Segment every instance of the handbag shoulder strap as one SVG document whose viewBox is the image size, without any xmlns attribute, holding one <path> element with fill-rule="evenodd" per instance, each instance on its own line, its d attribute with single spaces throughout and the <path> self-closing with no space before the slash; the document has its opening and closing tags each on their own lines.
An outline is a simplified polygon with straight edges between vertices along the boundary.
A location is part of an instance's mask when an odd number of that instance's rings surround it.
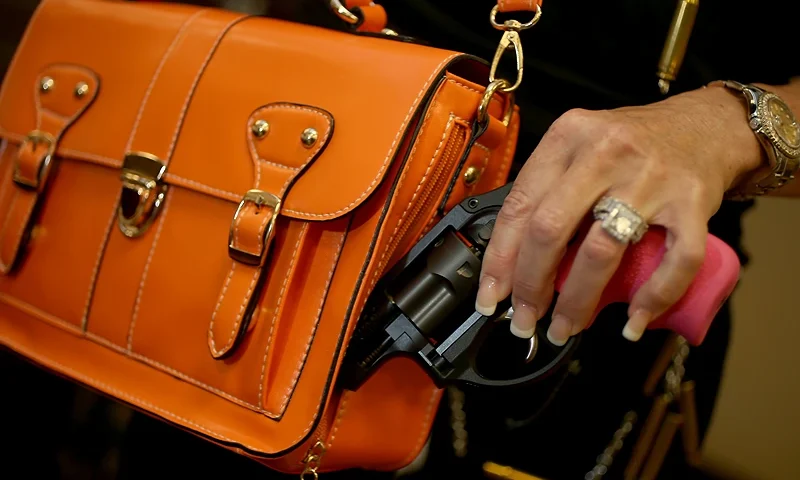
<svg viewBox="0 0 800 480">
<path fill-rule="evenodd" d="M 391 35 L 396 34 L 387 28 L 388 19 L 384 7 L 371 0 L 327 0 L 331 8 L 343 21 L 349 24 L 356 32 L 381 33 Z M 497 13 L 523 12 L 541 12 L 542 0 L 497 0 L 496 6 L 492 9 L 491 14 L 492 24 Z"/>
</svg>

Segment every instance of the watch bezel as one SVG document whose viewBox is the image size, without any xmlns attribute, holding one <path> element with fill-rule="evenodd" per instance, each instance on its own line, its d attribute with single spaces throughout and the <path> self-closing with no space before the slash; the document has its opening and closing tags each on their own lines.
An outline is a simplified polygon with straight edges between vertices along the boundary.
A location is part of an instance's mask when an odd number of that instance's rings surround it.
<svg viewBox="0 0 800 480">
<path fill-rule="evenodd" d="M 800 147 L 797 148 L 793 147 L 781 137 L 775 129 L 773 123 L 768 107 L 770 101 L 777 101 L 784 105 L 791 113 L 791 110 L 786 102 L 779 96 L 770 92 L 765 92 L 758 100 L 756 116 L 759 124 L 757 130 L 765 135 L 776 148 L 783 154 L 793 159 L 800 158 Z"/>
</svg>

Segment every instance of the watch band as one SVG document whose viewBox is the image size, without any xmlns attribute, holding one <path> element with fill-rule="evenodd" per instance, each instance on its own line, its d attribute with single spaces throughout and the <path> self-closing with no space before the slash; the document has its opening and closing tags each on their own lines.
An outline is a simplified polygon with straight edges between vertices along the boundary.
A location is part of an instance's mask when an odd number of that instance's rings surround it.
<svg viewBox="0 0 800 480">
<path fill-rule="evenodd" d="M 769 92 L 756 86 L 742 83 L 731 80 L 719 80 L 709 83 L 709 86 L 722 86 L 741 93 L 744 97 L 747 104 L 749 125 L 767 154 L 772 171 L 760 177 L 753 177 L 743 185 L 738 188 L 727 193 L 725 199 L 734 200 L 746 200 L 758 196 L 762 196 L 780 188 L 794 178 L 794 172 L 797 167 L 797 159 L 790 159 L 779 150 L 776 145 L 769 140 L 762 131 L 763 123 L 767 120 L 759 116 L 759 106 L 761 98 Z"/>
</svg>

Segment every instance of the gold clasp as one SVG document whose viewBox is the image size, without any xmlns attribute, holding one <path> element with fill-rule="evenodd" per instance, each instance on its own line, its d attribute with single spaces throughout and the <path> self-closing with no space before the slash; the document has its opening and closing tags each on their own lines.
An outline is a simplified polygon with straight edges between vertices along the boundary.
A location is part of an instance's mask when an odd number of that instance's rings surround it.
<svg viewBox="0 0 800 480">
<path fill-rule="evenodd" d="M 129 152 L 124 159 L 121 176 L 123 189 L 118 210 L 118 225 L 123 234 L 130 238 L 138 237 L 145 232 L 155 219 L 163 205 L 167 190 L 167 185 L 161 182 L 167 167 L 161 160 L 153 155 L 143 152 Z"/>
<path fill-rule="evenodd" d="M 523 75 L 524 61 L 521 39 L 518 32 L 514 30 L 508 30 L 503 34 L 495 54 L 491 67 L 489 78 L 490 82 L 496 81 L 496 72 L 503 55 L 509 48 L 513 49 L 515 53 L 517 74 L 515 83 L 508 87 L 501 89 L 504 93 L 509 93 L 517 89 L 521 83 Z"/>
<path fill-rule="evenodd" d="M 229 232 L 229 243 L 228 248 L 230 257 L 238 262 L 255 266 L 262 266 L 265 262 L 271 241 L 274 235 L 276 222 L 281 209 L 281 198 L 271 193 L 256 189 L 252 189 L 247 192 L 240 202 L 234 215 Z M 263 238 L 261 244 L 261 251 L 257 253 L 253 253 L 242 250 L 236 246 L 235 230 L 243 209 L 248 203 L 253 203 L 258 208 L 266 207 L 272 209 L 271 217 L 267 226 L 264 230 Z"/>
<path fill-rule="evenodd" d="M 496 18 L 498 7 L 497 5 L 491 9 L 490 18 L 490 22 L 494 28 L 504 31 L 495 54 L 491 67 L 489 78 L 490 82 L 494 82 L 499 64 L 503 56 L 507 50 L 513 49 L 515 54 L 517 75 L 514 83 L 500 89 L 504 93 L 510 93 L 517 89 L 521 84 L 523 76 L 524 60 L 522 44 L 519 32 L 532 27 L 539 21 L 542 11 L 538 5 L 533 18 L 529 21 L 525 23 L 512 19 L 507 20 L 502 24 L 497 23 Z"/>
</svg>

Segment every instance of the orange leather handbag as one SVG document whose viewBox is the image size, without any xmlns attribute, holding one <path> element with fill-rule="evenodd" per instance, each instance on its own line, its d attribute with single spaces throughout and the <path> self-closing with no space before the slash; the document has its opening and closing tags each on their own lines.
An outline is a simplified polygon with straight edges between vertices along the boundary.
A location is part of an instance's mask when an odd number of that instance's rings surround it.
<svg viewBox="0 0 800 480">
<path fill-rule="evenodd" d="M 90 0 L 44 0 L 31 20 L 0 90 L 0 343 L 42 366 L 147 413 L 284 472 L 310 473 L 358 467 L 391 471 L 412 462 L 426 440 L 441 393 L 415 362 L 400 358 L 388 362 L 357 392 L 336 389 L 337 371 L 367 295 L 380 277 L 444 212 L 467 196 L 492 190 L 506 182 L 520 124 L 511 94 L 519 83 L 495 78 L 490 64 L 466 55 L 393 39 L 381 9 L 370 2 L 352 2 L 354 29 L 382 34 L 359 35 L 227 11 L 176 4 Z M 500 1 L 492 13 L 525 10 L 541 13 L 535 1 Z M 519 47 L 519 22 L 508 21 L 499 52 Z"/>
</svg>

